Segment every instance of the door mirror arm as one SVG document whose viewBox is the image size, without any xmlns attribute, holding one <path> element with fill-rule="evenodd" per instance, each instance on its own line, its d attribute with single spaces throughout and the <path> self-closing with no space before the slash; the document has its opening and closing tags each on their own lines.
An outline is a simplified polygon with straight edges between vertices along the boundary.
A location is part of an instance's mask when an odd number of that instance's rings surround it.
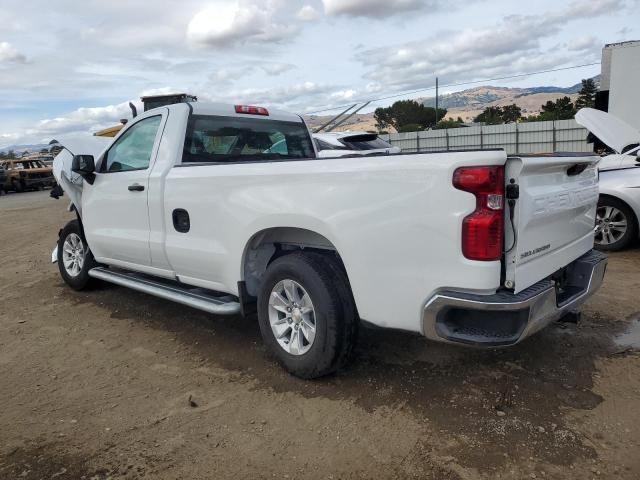
<svg viewBox="0 0 640 480">
<path fill-rule="evenodd" d="M 91 185 L 93 185 L 95 178 L 95 163 L 93 155 L 75 155 L 72 160 L 72 172 L 79 174 L 81 177 Z"/>
</svg>

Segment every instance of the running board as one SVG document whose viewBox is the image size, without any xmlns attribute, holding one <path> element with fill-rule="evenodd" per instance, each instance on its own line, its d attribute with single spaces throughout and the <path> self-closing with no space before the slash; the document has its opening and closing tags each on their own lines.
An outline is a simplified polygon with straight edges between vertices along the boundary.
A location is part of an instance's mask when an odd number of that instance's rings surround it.
<svg viewBox="0 0 640 480">
<path fill-rule="evenodd" d="M 103 267 L 96 267 L 87 272 L 91 277 L 161 298 L 185 305 L 217 315 L 234 315 L 240 313 L 240 303 L 231 295 L 223 294 L 199 288 L 187 286 L 174 281 L 160 279 L 137 273 L 124 271 L 116 271 Z"/>
</svg>

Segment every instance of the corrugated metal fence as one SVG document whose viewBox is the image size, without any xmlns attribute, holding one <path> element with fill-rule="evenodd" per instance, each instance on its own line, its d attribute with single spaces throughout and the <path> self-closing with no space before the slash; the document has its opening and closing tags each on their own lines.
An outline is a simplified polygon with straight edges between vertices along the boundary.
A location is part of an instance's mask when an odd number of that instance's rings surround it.
<svg viewBox="0 0 640 480">
<path fill-rule="evenodd" d="M 395 146 L 402 148 L 403 152 L 424 152 L 450 150 L 463 150 L 504 148 L 507 154 L 528 153 L 573 152 L 589 152 L 593 151 L 593 145 L 586 142 L 588 131 L 572 120 L 551 121 L 484 126 L 464 127 L 460 128 L 389 134 L 380 136 Z"/>
</svg>

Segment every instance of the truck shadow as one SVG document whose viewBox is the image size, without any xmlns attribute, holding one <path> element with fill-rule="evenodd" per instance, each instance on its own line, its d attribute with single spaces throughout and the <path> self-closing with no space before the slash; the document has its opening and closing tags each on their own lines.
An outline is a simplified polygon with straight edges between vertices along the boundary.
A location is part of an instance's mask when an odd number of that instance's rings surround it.
<svg viewBox="0 0 640 480">
<path fill-rule="evenodd" d="M 143 322 L 146 327 L 170 332 L 196 356 L 254 382 L 255 388 L 278 392 L 294 392 L 308 398 L 319 397 L 351 401 L 370 413 L 382 407 L 404 410 L 443 433 L 465 438 L 464 449 L 465 464 L 479 468 L 487 468 L 503 464 L 507 456 L 512 458 L 532 454 L 551 463 L 566 465 L 578 458 L 593 458 L 597 454 L 589 441 L 566 426 L 565 416 L 568 411 L 594 409 L 603 399 L 592 391 L 596 360 L 615 351 L 612 340 L 614 323 L 596 314 L 584 315 L 580 324 L 556 324 L 519 345 L 506 349 L 478 350 L 434 343 L 416 335 L 395 331 L 362 328 L 356 350 L 356 360 L 346 369 L 332 376 L 314 381 L 303 381 L 289 375 L 276 364 L 263 346 L 256 320 L 237 317 L 217 318 L 195 310 L 119 287 L 105 285 L 97 292 L 65 292 L 74 302 L 90 303 L 112 311 L 111 318 Z"/>
</svg>

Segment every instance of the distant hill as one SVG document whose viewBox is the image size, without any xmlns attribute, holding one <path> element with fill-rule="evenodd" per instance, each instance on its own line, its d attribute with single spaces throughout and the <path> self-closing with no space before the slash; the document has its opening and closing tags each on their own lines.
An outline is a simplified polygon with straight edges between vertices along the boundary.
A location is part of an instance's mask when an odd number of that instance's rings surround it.
<svg viewBox="0 0 640 480">
<path fill-rule="evenodd" d="M 581 88 L 581 83 L 568 87 L 561 87 L 547 86 L 523 88 L 513 88 L 486 86 L 482 86 L 440 96 L 439 101 L 439 106 L 448 110 L 447 118 L 456 118 L 460 116 L 466 121 L 470 121 L 487 107 L 494 106 L 502 106 L 510 104 L 517 104 L 522 110 L 524 115 L 534 115 L 540 113 L 540 106 L 548 101 L 553 101 L 563 96 L 569 96 L 572 100 L 576 99 Z M 416 99 L 424 104 L 431 107 L 435 106 L 435 97 Z M 592 77 L 599 86 L 600 76 Z"/>
<path fill-rule="evenodd" d="M 0 152 L 7 152 L 12 150 L 16 153 L 29 152 L 39 151 L 44 148 L 49 148 L 49 145 L 45 144 L 30 144 L 26 145 L 11 145 L 4 147 L 0 147 Z"/>
<path fill-rule="evenodd" d="M 439 106 L 448 110 L 446 118 L 455 118 L 460 117 L 466 122 L 470 122 L 486 108 L 492 106 L 502 106 L 512 104 L 518 105 L 525 116 L 540 114 L 542 105 L 549 101 L 554 101 L 564 96 L 569 96 L 574 102 L 581 87 L 581 83 L 568 87 L 545 86 L 524 88 L 514 88 L 487 86 L 481 86 L 449 94 L 441 95 L 439 99 Z M 338 128 L 339 131 L 375 130 L 375 120 L 372 113 L 367 114 L 357 114 Z M 306 120 L 312 128 L 320 126 L 331 118 L 330 116 L 306 116 Z M 435 97 L 426 98 L 422 97 L 414 99 L 432 108 L 435 104 Z M 599 86 L 600 76 L 592 77 Z"/>
</svg>

